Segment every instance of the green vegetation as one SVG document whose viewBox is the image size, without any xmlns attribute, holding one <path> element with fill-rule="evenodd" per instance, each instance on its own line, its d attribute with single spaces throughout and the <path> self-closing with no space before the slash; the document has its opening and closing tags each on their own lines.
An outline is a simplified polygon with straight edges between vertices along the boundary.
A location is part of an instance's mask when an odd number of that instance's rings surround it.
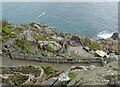
<svg viewBox="0 0 120 87">
<path fill-rule="evenodd" d="M 0 83 L 8 83 L 9 81 L 9 79 L 1 78 L 0 79 L 3 81 Z"/>
<path fill-rule="evenodd" d="M 46 51 L 41 51 L 43 56 L 46 57 L 50 56 L 47 54 L 50 54 Z"/>
<path fill-rule="evenodd" d="M 40 40 L 44 40 L 42 41 L 49 40 L 47 38 L 42 36 L 43 35 L 36 34 L 32 34 L 32 35 L 37 41 Z"/>
<path fill-rule="evenodd" d="M 43 67 L 43 68 L 46 74 L 47 73 L 49 75 L 57 73 L 56 72 L 56 70 L 50 66 L 45 66 L 47 67 Z"/>
<path fill-rule="evenodd" d="M 18 34 L 25 32 L 24 31 L 21 27 L 17 27 L 14 29 L 14 33 L 15 32 Z"/>
<path fill-rule="evenodd" d="M 28 76 L 21 75 L 20 73 L 16 73 L 12 75 L 9 77 L 9 81 L 10 79 L 14 84 L 18 86 L 25 82 L 28 78 Z"/>
<path fill-rule="evenodd" d="M 41 71 L 39 68 L 36 68 L 33 66 L 28 65 L 30 66 L 26 66 L 12 67 L 2 67 L 2 73 L 4 74 L 8 74 L 12 73 L 13 74 L 15 72 L 20 72 L 24 74 L 34 74 L 35 77 L 38 77 L 40 75 Z"/>
<path fill-rule="evenodd" d="M 2 26 L 5 26 L 9 24 L 7 19 L 3 19 L 2 22 Z"/>
<path fill-rule="evenodd" d="M 9 38 L 13 38 L 17 37 L 17 34 L 14 32 L 12 32 L 9 36 L 11 37 Z"/>
<path fill-rule="evenodd" d="M 76 58 L 80 58 L 81 56 L 75 53 L 71 53 L 69 56 L 69 57 Z"/>
<path fill-rule="evenodd" d="M 8 40 L 9 38 L 13 38 L 17 37 L 17 34 L 16 33 L 12 31 L 13 30 L 9 28 L 11 27 L 5 26 L 3 27 L 2 28 L 2 41 L 4 42 Z"/>
<path fill-rule="evenodd" d="M 11 80 L 12 84 L 13 82 L 15 86 L 18 86 L 25 82 L 29 77 L 30 76 L 24 74 L 28 74 L 33 76 L 33 79 L 30 80 L 34 83 L 37 81 L 37 77 L 39 77 L 41 73 L 41 69 L 40 68 L 29 65 L 28 66 L 24 66 L 12 67 L 0 67 L 0 70 L 2 70 L 2 72 L 0 72 L 0 74 L 5 75 L 3 74 L 7 75 L 5 74 L 9 75 L 8 79 L 1 78 L 3 79 L 2 82 L 10 84 L 9 83 Z"/>
<path fill-rule="evenodd" d="M 14 48 L 22 53 L 25 53 L 30 55 L 34 55 L 34 53 L 30 50 L 28 49 L 24 50 L 19 47 L 18 47 L 14 45 L 12 45 Z"/>
<path fill-rule="evenodd" d="M 101 50 L 101 46 L 97 43 L 93 43 L 88 46 L 88 47 L 92 48 L 90 49 Z"/>
<path fill-rule="evenodd" d="M 3 47 L 0 43 L 0 49 L 4 48 Z"/>
<path fill-rule="evenodd" d="M 101 48 L 100 44 L 96 42 L 91 40 L 87 37 L 83 38 L 81 38 L 82 42 L 87 46 L 92 49 L 96 50 L 100 50 Z"/>
<path fill-rule="evenodd" d="M 4 27 L 2 27 L 2 32 L 7 35 L 7 34 L 11 34 L 12 33 L 12 29 L 9 28 L 11 27 L 6 26 Z"/>
<path fill-rule="evenodd" d="M 108 75 L 104 77 L 108 80 L 111 80 L 115 78 L 115 77 L 119 77 L 115 75 Z"/>
<path fill-rule="evenodd" d="M 30 27 L 30 25 L 28 24 L 21 24 L 20 26 L 26 27 Z"/>
<path fill-rule="evenodd" d="M 43 41 L 54 41 L 59 42 L 59 40 L 53 39 L 49 36 L 47 37 L 45 37 L 37 33 L 38 34 L 35 33 L 31 35 L 38 41 L 40 40 Z"/>
<path fill-rule="evenodd" d="M 73 72 L 69 72 L 68 74 L 69 78 L 73 79 L 76 78 L 76 74 Z"/>
<path fill-rule="evenodd" d="M 18 39 L 16 40 L 15 40 L 14 44 L 17 45 L 17 46 L 22 48 L 23 49 L 29 49 L 30 45 L 30 42 L 26 39 Z"/>
<path fill-rule="evenodd" d="M 51 47 L 47 45 L 45 47 L 44 45 L 44 50 L 40 48 L 40 51 L 44 57 L 47 57 L 51 55 L 56 53 L 56 50 L 55 50 Z"/>
<path fill-rule="evenodd" d="M 30 51 L 30 42 L 26 39 L 15 39 L 17 40 L 13 41 L 13 47 L 18 50 L 22 52 L 27 54 L 31 54 L 34 55 L 34 53 Z"/>
<path fill-rule="evenodd" d="M 2 41 L 4 42 L 6 41 L 11 37 L 7 36 L 2 36 Z"/>
<path fill-rule="evenodd" d="M 44 46 L 45 50 L 50 52 L 55 53 L 56 52 L 53 48 L 48 45 Z"/>
</svg>

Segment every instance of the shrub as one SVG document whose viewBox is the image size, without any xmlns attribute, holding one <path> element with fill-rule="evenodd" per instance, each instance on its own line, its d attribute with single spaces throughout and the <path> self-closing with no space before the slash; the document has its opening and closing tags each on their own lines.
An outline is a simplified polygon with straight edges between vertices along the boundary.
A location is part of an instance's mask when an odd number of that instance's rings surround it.
<svg viewBox="0 0 120 87">
<path fill-rule="evenodd" d="M 76 78 L 76 74 L 72 72 L 69 72 L 68 74 L 69 78 L 73 79 Z"/>
<path fill-rule="evenodd" d="M 47 45 L 43 47 L 46 48 L 44 49 L 50 52 L 55 53 L 55 50 L 51 47 Z"/>
<path fill-rule="evenodd" d="M 9 36 L 2 36 L 2 38 L 3 42 L 8 40 L 9 38 Z"/>
<path fill-rule="evenodd" d="M 11 71 L 10 67 L 2 67 L 2 74 L 10 74 L 11 72 Z"/>
<path fill-rule="evenodd" d="M 36 34 L 32 34 L 33 37 L 37 40 L 44 40 L 42 41 L 47 40 L 49 40 L 47 38 L 42 36 L 43 35 Z"/>
<path fill-rule="evenodd" d="M 24 31 L 21 27 L 17 27 L 14 31 L 18 34 L 25 32 Z"/>
<path fill-rule="evenodd" d="M 101 48 L 101 46 L 97 43 L 93 42 L 93 43 L 87 46 L 90 48 L 96 50 L 100 50 Z"/>
<path fill-rule="evenodd" d="M 13 38 L 17 37 L 16 33 L 12 33 L 11 32 L 10 37 Z"/>
<path fill-rule="evenodd" d="M 13 41 L 13 45 L 15 49 L 22 51 L 24 53 L 30 54 L 34 55 L 34 54 L 30 49 L 30 44 L 29 40 L 25 39 L 15 39 L 17 40 Z"/>
<path fill-rule="evenodd" d="M 96 50 L 100 50 L 101 49 L 101 45 L 98 43 L 89 39 L 90 38 L 86 37 L 81 39 L 84 44 L 90 48 Z"/>
<path fill-rule="evenodd" d="M 40 75 L 41 71 L 40 69 L 33 66 L 32 66 L 28 65 L 30 66 L 26 66 L 12 67 L 2 67 L 2 73 L 4 74 L 8 74 L 12 73 L 13 74 L 15 72 L 20 72 L 24 74 L 31 74 L 31 73 L 35 75 L 35 77 L 38 77 Z"/>
<path fill-rule="evenodd" d="M 5 35 L 9 35 L 13 32 L 12 31 L 9 27 L 5 26 L 6 27 L 2 27 L 2 31 Z"/>
<path fill-rule="evenodd" d="M 16 40 L 12 43 L 15 43 L 13 44 L 21 48 L 22 49 L 27 51 L 27 48 L 28 50 L 30 46 L 30 42 L 29 41 L 25 39 L 20 39 L 22 40 L 18 39 Z"/>
<path fill-rule="evenodd" d="M 43 68 L 46 74 L 47 73 L 48 75 L 52 74 L 55 74 L 56 72 L 56 70 L 50 66 L 45 67 Z"/>
<path fill-rule="evenodd" d="M 12 32 L 12 29 L 9 28 L 11 27 L 5 26 L 3 27 L 2 28 L 2 34 L 3 38 L 2 39 L 4 43 L 6 41 L 10 38 L 15 38 L 17 36 L 16 33 Z"/>
<path fill-rule="evenodd" d="M 42 55 L 46 57 L 48 57 L 48 52 L 46 51 L 42 51 Z"/>
<path fill-rule="evenodd" d="M 22 67 L 17 67 L 16 70 L 18 72 L 22 72 L 24 74 L 29 74 L 33 73 L 36 77 L 40 75 L 41 71 L 37 68 L 36 68 L 33 66 L 20 66 Z"/>
<path fill-rule="evenodd" d="M 16 73 L 14 74 L 10 76 L 9 75 L 9 80 L 11 80 L 14 84 L 18 86 L 25 82 L 28 78 L 28 76 L 25 76 L 18 73 Z"/>
</svg>

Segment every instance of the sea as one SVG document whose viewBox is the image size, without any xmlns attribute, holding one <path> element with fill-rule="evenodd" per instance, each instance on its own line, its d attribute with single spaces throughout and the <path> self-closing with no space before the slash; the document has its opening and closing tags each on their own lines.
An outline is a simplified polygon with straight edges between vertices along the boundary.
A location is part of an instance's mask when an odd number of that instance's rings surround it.
<svg viewBox="0 0 120 87">
<path fill-rule="evenodd" d="M 107 38 L 111 36 L 113 32 L 117 32 L 118 30 L 118 3 L 116 2 L 3 2 L 2 5 L 2 19 L 7 19 L 9 22 L 17 24 L 31 23 L 32 22 L 39 23 L 43 23 L 56 28 L 60 31 L 62 32 L 78 34 L 84 36 L 88 36 L 94 38 Z"/>
</svg>

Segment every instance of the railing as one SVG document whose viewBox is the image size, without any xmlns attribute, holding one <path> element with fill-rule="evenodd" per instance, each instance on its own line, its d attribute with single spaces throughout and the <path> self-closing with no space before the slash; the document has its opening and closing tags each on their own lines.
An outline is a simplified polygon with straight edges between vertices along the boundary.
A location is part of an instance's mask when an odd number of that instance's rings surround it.
<svg viewBox="0 0 120 87">
<path fill-rule="evenodd" d="M 34 61 L 43 62 L 47 62 L 60 63 L 101 63 L 101 58 L 100 57 L 86 58 L 63 58 L 59 57 L 61 58 L 46 57 L 39 57 L 27 55 L 21 54 L 11 54 L 13 59 L 17 59 L 26 60 Z"/>
</svg>

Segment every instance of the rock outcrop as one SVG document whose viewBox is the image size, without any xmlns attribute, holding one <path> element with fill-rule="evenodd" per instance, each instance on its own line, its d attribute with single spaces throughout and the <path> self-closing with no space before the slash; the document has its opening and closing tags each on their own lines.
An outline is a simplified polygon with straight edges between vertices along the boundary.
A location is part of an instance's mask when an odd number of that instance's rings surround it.
<svg viewBox="0 0 120 87">
<path fill-rule="evenodd" d="M 17 27 L 19 27 L 24 31 L 23 33 L 26 31 L 30 31 L 32 32 L 25 32 L 28 33 L 27 38 L 28 36 L 29 41 L 34 41 L 35 43 L 35 44 L 39 41 L 40 46 L 41 48 L 46 45 L 47 45 L 56 51 L 57 50 L 61 49 L 61 51 L 58 52 L 62 52 L 65 53 L 67 52 L 62 50 L 64 49 L 67 49 L 69 46 L 76 47 L 82 46 L 84 51 L 85 49 L 86 51 L 86 53 L 91 51 L 95 51 L 93 53 L 97 50 L 101 50 L 107 53 L 107 54 L 114 53 L 118 55 L 120 54 L 118 48 L 118 44 L 119 34 L 117 32 L 113 33 L 113 36 L 112 34 L 111 38 L 106 39 L 102 39 L 96 40 L 89 37 L 77 35 L 77 34 L 66 33 L 58 31 L 55 27 L 52 27 L 45 24 L 33 23 L 30 24 L 16 25 L 10 27 L 12 30 L 13 31 L 17 33 L 16 31 L 19 30 L 20 33 L 20 29 L 18 29 L 16 30 Z M 6 27 L 7 27 L 11 25 L 12 25 L 14 24 L 10 24 L 6 22 L 3 22 L 3 25 L 4 23 Z M 19 39 L 24 38 L 24 35 L 20 35 L 21 33 L 17 36 Z M 7 39 L 11 39 L 11 37 L 6 37 L 6 34 L 4 38 L 5 40 Z"/>
<path fill-rule="evenodd" d="M 120 33 L 117 32 L 113 33 L 114 34 L 110 37 L 114 40 L 119 40 L 119 34 Z"/>
<path fill-rule="evenodd" d="M 102 48 L 102 50 L 108 53 L 108 54 L 113 53 L 115 53 L 117 56 L 119 54 L 118 45 L 119 47 L 118 40 L 106 39 L 101 39 L 100 41 L 99 39 L 99 44 L 101 44 Z"/>
<path fill-rule="evenodd" d="M 77 74 L 76 78 L 72 80 L 67 84 L 68 86 L 73 85 L 108 85 L 116 83 L 118 86 L 118 83 L 120 83 L 118 80 L 114 80 L 118 77 L 118 72 L 119 68 L 118 70 L 118 65 L 117 61 L 115 61 L 103 67 L 98 67 L 92 66 L 94 65 L 87 67 L 83 67 L 85 68 L 84 70 L 82 66 L 82 68 L 80 67 L 75 68 L 74 66 L 74 69 L 72 68 L 69 70 Z M 115 82 L 112 82 L 113 81 Z"/>
<path fill-rule="evenodd" d="M 38 43 L 39 43 L 41 48 L 43 48 L 43 46 L 48 46 L 55 50 L 59 50 L 62 46 L 58 43 L 54 41 L 38 41 Z"/>
</svg>

